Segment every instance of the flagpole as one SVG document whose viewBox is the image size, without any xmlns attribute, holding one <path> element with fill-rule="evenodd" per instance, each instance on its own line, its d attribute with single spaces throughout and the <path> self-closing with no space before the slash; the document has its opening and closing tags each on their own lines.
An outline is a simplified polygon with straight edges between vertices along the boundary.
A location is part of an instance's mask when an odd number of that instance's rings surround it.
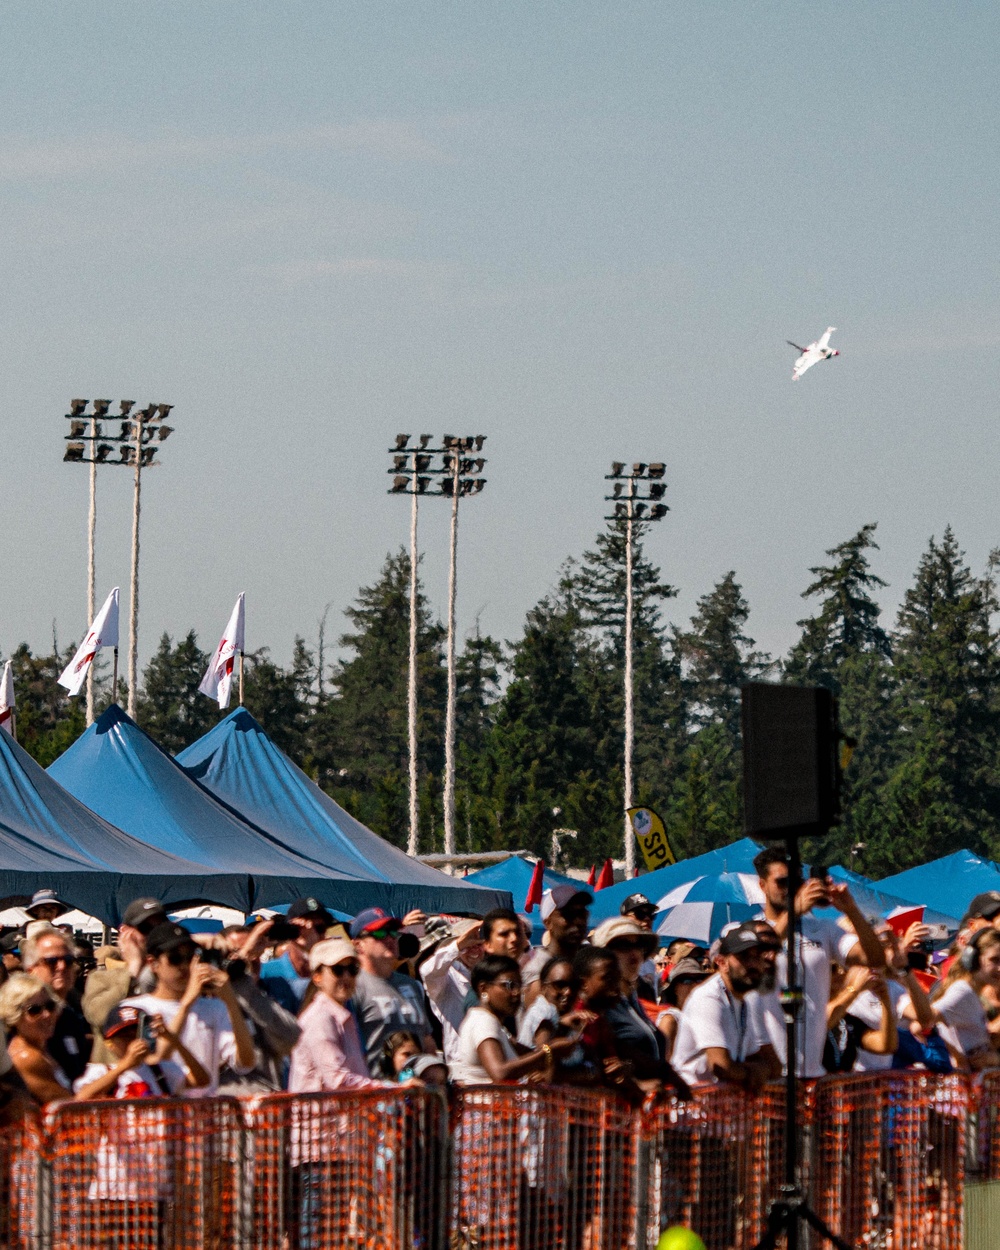
<svg viewBox="0 0 1000 1250">
<path fill-rule="evenodd" d="M 629 483 L 628 510 L 626 526 L 626 574 L 624 664 L 624 702 L 625 714 L 624 737 L 624 796 L 625 817 L 624 852 L 626 877 L 631 877 L 635 866 L 635 845 L 628 813 L 633 801 L 634 707 L 633 652 L 633 527 L 635 484 L 632 479 Z"/>
<path fill-rule="evenodd" d="M 135 462 L 131 581 L 130 614 L 128 715 L 134 719 L 137 711 L 137 692 L 138 670 L 137 652 L 138 646 L 139 564 L 139 531 L 141 500 L 142 434 L 147 411 L 140 409 L 134 420 L 134 446 Z"/>
<path fill-rule="evenodd" d="M 112 702 L 117 704 L 118 686 L 118 674 L 119 650 L 116 645 L 113 650 L 113 672 L 112 695 Z"/>
<path fill-rule="evenodd" d="M 88 553 L 88 605 L 87 618 L 88 622 L 94 620 L 96 608 L 96 514 L 97 422 L 96 415 L 92 415 L 90 421 L 91 450 L 89 482 Z M 94 722 L 94 682 L 93 665 L 88 669 L 86 688 L 86 723 L 89 727 Z"/>
<path fill-rule="evenodd" d="M 240 649 L 239 653 L 239 705 L 242 707 L 244 703 L 244 652 Z"/>
</svg>

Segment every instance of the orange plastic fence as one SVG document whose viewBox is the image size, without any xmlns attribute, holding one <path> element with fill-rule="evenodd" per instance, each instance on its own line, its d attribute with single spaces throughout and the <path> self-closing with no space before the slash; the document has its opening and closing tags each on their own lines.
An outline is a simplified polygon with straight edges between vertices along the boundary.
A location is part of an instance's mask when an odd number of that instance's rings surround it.
<svg viewBox="0 0 1000 1250">
<path fill-rule="evenodd" d="M 564 1088 L 504 1086 L 458 1090 L 449 1108 L 438 1091 L 402 1091 L 231 1099 L 112 1101 L 64 1104 L 42 1120 L 0 1132 L 0 1250 L 477 1250 L 649 1250 L 665 1226 L 683 1222 L 696 1230 L 711 1250 L 749 1250 L 759 1239 L 783 1175 L 784 1089 L 774 1086 L 753 1097 L 724 1086 L 701 1092 L 692 1103 L 662 1101 L 636 1113 L 611 1096 Z M 802 1179 L 814 1208 L 850 1245 L 898 1250 L 958 1250 L 962 1243 L 962 1210 L 967 1148 L 979 1176 L 998 1176 L 1000 1072 L 974 1083 L 959 1075 L 888 1073 L 804 1083 L 801 1093 Z"/>
<path fill-rule="evenodd" d="M 272 1095 L 246 1104 L 248 1209 L 255 1250 L 317 1250 L 329 1247 L 381 1250 L 436 1250 L 446 1242 L 448 1117 L 444 1095 L 433 1091 L 373 1092 L 334 1095 Z"/>
<path fill-rule="evenodd" d="M 631 1245 L 635 1225 L 634 1178 L 635 1121 L 628 1107 L 618 1099 L 579 1091 L 541 1087 L 494 1086 L 465 1088 L 459 1093 L 454 1109 L 454 1180 L 451 1218 L 453 1246 L 492 1250 L 622 1250 Z"/>
</svg>

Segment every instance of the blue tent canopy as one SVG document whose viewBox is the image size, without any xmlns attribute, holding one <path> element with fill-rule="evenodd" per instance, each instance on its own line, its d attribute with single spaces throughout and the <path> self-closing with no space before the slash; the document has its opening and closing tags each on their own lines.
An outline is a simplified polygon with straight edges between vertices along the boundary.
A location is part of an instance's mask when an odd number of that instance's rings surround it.
<svg viewBox="0 0 1000 1250">
<path fill-rule="evenodd" d="M 249 712 L 240 707 L 179 755 L 176 760 L 188 778 L 289 850 L 321 866 L 321 872 L 352 879 L 357 888 L 341 891 L 339 904 L 331 896 L 323 901 L 351 913 L 376 904 L 400 915 L 417 906 L 428 912 L 484 912 L 511 902 L 502 884 L 485 889 L 460 878 L 453 878 L 414 859 L 361 824 L 321 789 L 276 746 Z M 271 884 L 260 880 L 256 906 L 270 906 L 284 899 Z"/>
<path fill-rule="evenodd" d="M 520 856 L 511 856 L 503 861 L 469 874 L 465 881 L 510 892 L 515 910 L 530 922 L 532 929 L 532 939 L 535 944 L 540 944 L 544 931 L 538 909 L 534 907 L 531 913 L 525 913 L 524 908 L 528 891 L 534 871 L 535 863 Z M 549 889 L 560 884 L 570 884 L 593 894 L 593 888 L 575 878 L 563 875 L 546 868 L 543 873 L 543 887 Z"/>
<path fill-rule="evenodd" d="M 125 907 L 135 897 L 152 894 L 175 906 L 209 901 L 244 909 L 249 894 L 246 873 L 217 874 L 203 865 L 144 844 L 94 813 L 54 780 L 6 733 L 0 733 L 0 902 L 6 905 L 26 901 L 36 889 L 45 886 L 55 889 L 63 900 L 110 923 L 116 923 Z"/>
<path fill-rule="evenodd" d="M 914 903 L 921 903 L 952 916 L 961 918 L 965 913 L 969 903 L 976 894 L 992 890 L 1000 890 L 1000 867 L 992 861 L 983 859 L 968 850 L 961 850 L 929 863 L 912 868 L 879 881 L 877 887 Z"/>
<path fill-rule="evenodd" d="M 727 872 L 754 872 L 753 858 L 761 849 L 760 845 L 747 837 L 732 844 L 622 882 L 598 892 L 590 912 L 591 923 L 595 924 L 619 913 L 621 903 L 630 893 L 641 892 L 654 902 L 679 885 L 699 877 Z"/>
<path fill-rule="evenodd" d="M 900 907 L 913 906 L 912 902 L 901 895 L 882 890 L 883 882 L 874 882 L 865 876 L 853 872 L 836 864 L 829 869 L 831 876 L 849 885 L 852 894 L 865 916 L 885 916 Z M 943 926 L 952 932 L 958 928 L 958 918 L 928 906 L 925 910 L 924 924 Z"/>
</svg>

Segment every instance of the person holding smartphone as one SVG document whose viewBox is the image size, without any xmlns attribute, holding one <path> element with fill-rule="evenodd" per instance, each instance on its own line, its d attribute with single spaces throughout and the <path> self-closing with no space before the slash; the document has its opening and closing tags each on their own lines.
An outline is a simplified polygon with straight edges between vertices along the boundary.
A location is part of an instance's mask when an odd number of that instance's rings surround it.
<svg viewBox="0 0 1000 1250">
<path fill-rule="evenodd" d="M 209 1074 L 209 1084 L 187 1091 L 188 1096 L 211 1096 L 217 1092 L 220 1070 L 225 1064 L 237 1072 L 249 1072 L 254 1067 L 256 1058 L 252 1039 L 226 971 L 196 957 L 197 948 L 189 932 L 178 924 L 167 922 L 154 928 L 146 939 L 147 963 L 156 981 L 152 992 L 125 1000 L 126 1005 L 163 1018 L 166 1038 L 182 1042 Z"/>
</svg>

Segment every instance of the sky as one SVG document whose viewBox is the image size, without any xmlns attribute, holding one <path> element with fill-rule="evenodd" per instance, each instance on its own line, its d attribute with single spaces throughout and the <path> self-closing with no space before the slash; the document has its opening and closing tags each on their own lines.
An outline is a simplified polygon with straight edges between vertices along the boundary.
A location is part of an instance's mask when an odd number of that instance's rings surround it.
<svg viewBox="0 0 1000 1250">
<path fill-rule="evenodd" d="M 996 58 L 1000 12 L 994 4 L 884 3 L 571 3 L 193 2 L 0 4 L 0 423 L 3 491 L 1 651 L 79 639 L 85 629 L 87 470 L 61 462 L 68 400 L 99 397 L 173 403 L 173 434 L 143 486 L 140 663 L 165 631 L 215 645 L 239 590 L 247 591 L 247 643 L 287 662 L 296 633 L 311 641 L 329 604 L 328 637 L 344 628 L 343 610 L 408 536 L 407 501 L 386 495 L 388 450 L 397 432 L 487 434 L 487 489 L 460 509 L 459 627 L 516 639 L 528 608 L 556 584 L 560 563 L 590 546 L 602 525 L 604 478 L 613 459 L 666 461 L 670 514 L 648 535 L 647 550 L 679 593 L 667 612 L 679 624 L 731 568 L 750 602 L 749 633 L 774 654 L 795 641 L 810 566 L 869 521 L 877 521 L 886 611 L 892 615 L 930 538 L 950 524 L 977 571 L 998 542 L 996 393 L 1000 321 Z M 128 599 L 131 475 L 109 467 L 98 474 L 98 603 L 115 583 Z M 446 607 L 448 505 L 430 499 L 420 513 L 426 589 L 437 613 Z M 808 343 L 831 324 L 842 355 L 791 384 L 792 340 Z"/>
</svg>

